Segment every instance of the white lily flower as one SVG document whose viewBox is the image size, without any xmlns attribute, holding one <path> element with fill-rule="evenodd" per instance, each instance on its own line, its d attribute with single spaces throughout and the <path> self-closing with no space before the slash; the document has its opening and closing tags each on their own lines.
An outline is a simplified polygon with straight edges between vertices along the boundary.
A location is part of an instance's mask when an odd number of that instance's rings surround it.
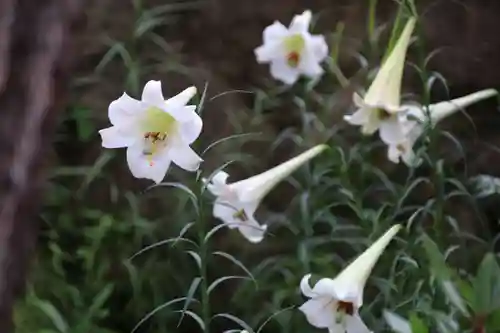
<svg viewBox="0 0 500 333">
<path fill-rule="evenodd" d="M 305 296 L 311 298 L 299 308 L 305 315 L 309 323 L 318 328 L 328 328 L 331 333 L 366 333 L 370 332 L 360 317 L 358 312 L 363 303 L 363 291 L 367 280 L 375 264 L 388 244 L 400 229 L 402 225 L 396 225 L 392 227 L 340 273 L 334 279 L 326 278 L 320 279 L 312 289 L 310 286 L 309 281 L 311 274 L 306 275 L 301 281 L 300 286 L 302 292 Z"/>
<path fill-rule="evenodd" d="M 196 105 L 186 105 L 197 92 L 194 86 L 186 89 L 177 95 L 167 100 L 164 99 L 160 81 L 149 81 L 144 87 L 141 100 L 133 99 L 125 93 L 109 105 L 109 118 L 113 126 L 98 131 L 102 138 L 102 145 L 106 148 L 118 148 L 127 147 L 127 161 L 132 174 L 137 178 L 145 178 L 150 179 L 158 183 L 162 181 L 170 166 L 171 162 L 188 171 L 196 171 L 202 160 L 189 146 L 198 138 L 202 128 L 202 120 L 195 111 Z"/>
<path fill-rule="evenodd" d="M 406 164 L 416 166 L 421 163 L 421 159 L 416 157 L 413 151 L 413 145 L 422 134 L 425 128 L 425 124 L 429 121 L 431 126 L 435 126 L 440 121 L 452 114 L 463 109 L 468 106 L 490 97 L 496 96 L 499 93 L 494 89 L 486 89 L 465 96 L 448 101 L 439 102 L 428 106 L 428 112 L 430 119 L 428 119 L 427 113 L 421 106 L 409 105 L 402 106 L 407 110 L 404 114 L 400 114 L 401 122 L 405 136 L 404 140 L 388 145 L 388 159 L 397 164 L 401 159 Z"/>
<path fill-rule="evenodd" d="M 378 72 L 374 80 L 363 98 L 356 93 L 353 96 L 354 103 L 358 109 L 354 114 L 343 117 L 349 124 L 361 126 L 362 133 L 369 136 L 378 130 L 382 140 L 388 144 L 402 141 L 404 134 L 397 113 L 404 110 L 400 105 L 401 86 L 406 55 L 411 36 L 413 32 L 416 20 L 415 18 L 411 18 L 407 23 L 395 46 Z"/>
<path fill-rule="evenodd" d="M 254 217 L 254 213 L 262 200 L 276 185 L 287 177 L 299 167 L 326 149 L 327 145 L 318 145 L 303 153 L 281 164 L 262 173 L 240 181 L 227 184 L 228 173 L 222 171 L 218 172 L 211 180 L 207 187 L 210 192 L 217 197 L 214 203 L 213 210 L 213 216 L 223 221 L 231 229 L 238 228 L 242 235 L 252 243 L 256 243 L 262 241 L 268 225 L 262 225 L 258 223 Z M 208 180 L 203 179 L 204 183 Z"/>
<path fill-rule="evenodd" d="M 256 58 L 258 63 L 270 63 L 270 72 L 273 77 L 289 85 L 295 83 L 301 74 L 311 78 L 316 78 L 322 75 L 324 72 L 320 64 L 328 55 L 328 48 L 324 36 L 320 35 L 312 35 L 308 32 L 312 14 L 308 9 L 300 15 L 296 15 L 288 28 L 276 20 L 272 25 L 266 27 L 263 33 L 263 44 L 255 49 Z"/>
</svg>

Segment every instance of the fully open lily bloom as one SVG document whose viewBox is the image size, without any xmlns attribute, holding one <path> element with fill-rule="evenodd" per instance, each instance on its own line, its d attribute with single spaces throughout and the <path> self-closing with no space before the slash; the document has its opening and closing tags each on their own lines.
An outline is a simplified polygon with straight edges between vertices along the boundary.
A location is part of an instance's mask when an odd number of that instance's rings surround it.
<svg viewBox="0 0 500 333">
<path fill-rule="evenodd" d="M 413 146 L 417 139 L 421 136 L 424 131 L 425 123 L 430 122 L 430 126 L 434 126 L 440 121 L 452 114 L 484 99 L 495 96 L 499 93 L 494 89 L 486 89 L 462 97 L 429 105 L 427 113 L 421 106 L 409 105 L 403 106 L 407 110 L 404 114 L 400 114 L 401 122 L 405 136 L 402 141 L 388 145 L 388 159 L 395 163 L 399 163 L 401 159 L 406 164 L 412 166 L 418 165 L 421 161 L 418 157 L 417 159 L 413 151 Z M 427 114 L 430 116 L 429 120 Z"/>
<path fill-rule="evenodd" d="M 356 93 L 353 96 L 354 103 L 358 109 L 354 114 L 343 117 L 349 124 L 361 126 L 362 133 L 369 136 L 378 130 L 382 140 L 388 144 L 402 141 L 404 134 L 397 113 L 404 110 L 400 105 L 401 86 L 406 55 L 412 33 L 417 19 L 411 18 L 406 25 L 396 44 L 378 72 L 374 80 L 363 98 Z"/>
<path fill-rule="evenodd" d="M 302 280 L 300 285 L 303 295 L 310 298 L 298 309 L 304 313 L 309 323 L 318 328 L 328 328 L 331 333 L 366 333 L 370 332 L 360 317 L 358 312 L 363 303 L 363 291 L 367 280 L 372 270 L 378 259 L 389 243 L 400 229 L 401 225 L 396 225 L 392 227 L 340 273 L 334 279 L 326 278 L 320 279 L 312 289 L 309 284 L 310 274 L 306 275 Z"/>
<path fill-rule="evenodd" d="M 301 74 L 311 78 L 316 78 L 322 75 L 324 72 L 320 64 L 328 55 L 328 47 L 323 36 L 319 35 L 312 35 L 308 32 L 311 19 L 311 12 L 307 10 L 303 14 L 295 16 L 288 28 L 276 21 L 265 29 L 263 33 L 263 44 L 255 49 L 256 58 L 258 63 L 270 63 L 270 72 L 273 77 L 290 85 L 296 82 L 298 78 Z"/>
<path fill-rule="evenodd" d="M 254 214 L 263 198 L 280 182 L 302 165 L 326 149 L 327 145 L 318 145 L 295 157 L 275 167 L 255 176 L 233 183 L 227 184 L 228 174 L 222 171 L 218 172 L 207 186 L 207 188 L 216 198 L 213 208 L 213 215 L 223 221 L 230 229 L 238 228 L 242 235 L 252 243 L 256 243 L 262 241 L 268 225 L 261 225 L 254 219 Z"/>
<path fill-rule="evenodd" d="M 189 87 L 177 95 L 167 100 L 164 99 L 160 81 L 149 81 L 144 87 L 141 100 L 133 99 L 125 93 L 119 98 L 111 103 L 109 107 L 109 118 L 112 126 L 99 131 L 102 138 L 102 145 L 106 148 L 118 148 L 127 147 L 127 162 L 134 177 L 151 179 L 157 183 L 161 182 L 167 172 L 171 162 L 188 171 L 196 171 L 202 160 L 189 146 L 198 138 L 202 128 L 202 120 L 195 111 L 196 106 L 186 105 L 196 93 L 196 87 Z"/>
</svg>

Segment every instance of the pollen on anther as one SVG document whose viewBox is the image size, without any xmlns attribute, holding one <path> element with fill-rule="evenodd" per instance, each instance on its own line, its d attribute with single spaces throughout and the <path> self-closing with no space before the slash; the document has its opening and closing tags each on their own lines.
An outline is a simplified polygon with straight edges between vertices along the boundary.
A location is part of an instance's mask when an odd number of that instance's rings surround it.
<svg viewBox="0 0 500 333">
<path fill-rule="evenodd" d="M 294 51 L 295 52 L 290 52 L 287 56 L 287 62 L 290 67 L 294 67 L 294 68 L 298 66 L 300 59 L 300 55 L 299 53 Z"/>
</svg>

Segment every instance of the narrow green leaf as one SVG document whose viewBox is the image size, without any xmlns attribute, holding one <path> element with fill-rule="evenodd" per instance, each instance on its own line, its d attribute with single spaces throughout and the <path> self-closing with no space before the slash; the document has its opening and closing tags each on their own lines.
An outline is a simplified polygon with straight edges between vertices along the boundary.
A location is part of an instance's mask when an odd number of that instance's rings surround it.
<svg viewBox="0 0 500 333">
<path fill-rule="evenodd" d="M 181 297 L 169 301 L 157 307 L 143 317 L 136 325 L 131 331 L 131 333 L 133 333 L 144 323 L 148 320 L 154 315 L 161 310 L 173 304 L 178 303 L 185 300 L 187 298 L 185 297 Z"/>
<path fill-rule="evenodd" d="M 207 289 L 207 293 L 210 294 L 212 290 L 213 290 L 221 283 L 228 280 L 235 279 L 244 279 L 251 280 L 249 277 L 245 276 L 223 276 L 225 277 L 221 277 L 212 282 Z"/>
<path fill-rule="evenodd" d="M 184 304 L 181 313 L 182 313 L 178 323 L 177 327 L 179 327 L 183 319 L 187 309 L 194 298 L 194 295 L 202 279 L 201 277 L 197 277 L 195 278 L 194 278 L 188 290 Z"/>
<path fill-rule="evenodd" d="M 429 333 L 428 330 L 428 329 L 424 322 L 414 313 L 413 312 L 410 316 L 410 322 L 412 333 Z"/>
<path fill-rule="evenodd" d="M 239 267 L 243 270 L 244 270 L 246 274 L 250 277 L 257 287 L 257 282 L 251 273 L 245 266 L 245 265 L 231 255 L 227 253 L 219 251 L 216 251 L 211 254 L 223 257 L 229 260 Z"/>
<path fill-rule="evenodd" d="M 69 332 L 69 326 L 59 311 L 50 303 L 46 301 L 38 299 L 32 299 L 32 304 L 39 309 L 51 320 L 52 324 L 56 327 L 59 332 L 64 333 Z"/>
<path fill-rule="evenodd" d="M 213 316 L 213 318 L 222 317 L 230 320 L 241 326 L 241 327 L 249 333 L 254 333 L 253 329 L 244 321 L 238 318 L 233 315 L 226 313 L 221 313 Z"/>
</svg>

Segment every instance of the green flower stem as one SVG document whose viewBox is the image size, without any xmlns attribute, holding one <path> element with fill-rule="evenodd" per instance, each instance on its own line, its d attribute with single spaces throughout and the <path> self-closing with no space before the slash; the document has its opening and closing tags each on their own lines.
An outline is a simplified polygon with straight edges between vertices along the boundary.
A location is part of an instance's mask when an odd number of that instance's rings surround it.
<svg viewBox="0 0 500 333">
<path fill-rule="evenodd" d="M 198 199 L 198 223 L 197 228 L 199 245 L 200 267 L 201 284 L 200 285 L 202 313 L 201 312 L 201 317 L 205 326 L 204 333 L 210 333 L 210 319 L 211 314 L 210 307 L 210 303 L 208 291 L 207 261 L 208 248 L 207 243 L 205 240 L 206 234 L 206 229 L 204 212 L 203 205 L 202 193 L 199 193 L 197 197 Z"/>
</svg>

